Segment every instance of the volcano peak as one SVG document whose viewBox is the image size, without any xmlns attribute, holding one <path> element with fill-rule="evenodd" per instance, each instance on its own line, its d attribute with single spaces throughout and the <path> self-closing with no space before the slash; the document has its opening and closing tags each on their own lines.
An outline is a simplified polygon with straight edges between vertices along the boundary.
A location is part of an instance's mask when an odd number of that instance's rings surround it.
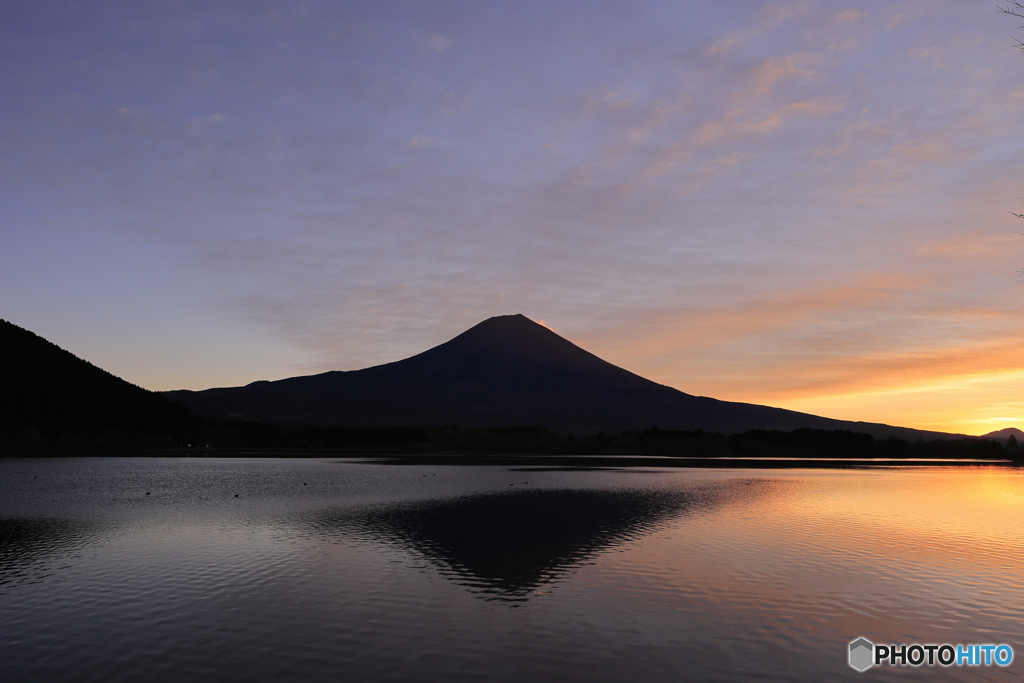
<svg viewBox="0 0 1024 683">
<path fill-rule="evenodd" d="M 920 432 L 893 427 L 841 421 L 770 407 L 693 396 L 641 377 L 598 357 L 520 313 L 490 317 L 444 343 L 406 359 L 356 371 L 326 373 L 224 389 L 166 392 L 196 411 L 214 419 L 232 415 L 285 425 L 371 427 L 388 426 L 428 427 L 454 425 L 469 427 L 539 426 L 566 433 L 609 433 L 653 427 L 733 433 L 754 429 L 792 430 L 801 427 L 866 431 L 879 436 L 905 436 L 916 439 Z"/>
</svg>

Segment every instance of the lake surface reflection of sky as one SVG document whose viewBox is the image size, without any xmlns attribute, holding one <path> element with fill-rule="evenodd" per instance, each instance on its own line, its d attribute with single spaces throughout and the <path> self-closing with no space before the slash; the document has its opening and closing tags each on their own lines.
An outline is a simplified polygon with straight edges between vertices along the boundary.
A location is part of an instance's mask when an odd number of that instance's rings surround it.
<svg viewBox="0 0 1024 683">
<path fill-rule="evenodd" d="M 856 680 L 865 675 L 887 679 L 1012 680 L 1024 670 L 1024 478 L 1016 469 L 981 467 L 846 470 L 650 469 L 569 470 L 499 466 L 405 466 L 329 460 L 130 459 L 0 460 L 0 681 L 179 681 L 395 680 L 502 681 Z M 1008 669 L 942 667 L 857 673 L 846 665 L 846 645 L 859 635 L 879 643 L 1009 643 L 1019 657 Z"/>
</svg>

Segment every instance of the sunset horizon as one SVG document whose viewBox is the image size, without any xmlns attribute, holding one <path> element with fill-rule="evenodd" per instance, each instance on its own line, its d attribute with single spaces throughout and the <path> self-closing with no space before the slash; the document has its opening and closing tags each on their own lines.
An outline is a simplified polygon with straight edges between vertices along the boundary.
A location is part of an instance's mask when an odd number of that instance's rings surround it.
<svg viewBox="0 0 1024 683">
<path fill-rule="evenodd" d="M 14 3 L 0 32 L 6 63 L 1 110 L 0 316 L 139 386 L 156 391 L 221 387 L 395 362 L 434 347 L 492 315 L 519 311 L 609 362 L 689 394 L 777 407 L 835 418 L 975 435 L 1024 424 L 1024 369 L 1020 364 L 1024 250 L 1020 173 L 1024 152 L 1024 57 L 1013 43 L 1021 28 L 997 8 L 949 0 L 851 8 L 844 3 L 787 1 L 749 3 L 520 3 L 491 8 L 460 2 L 177 5 Z"/>
</svg>

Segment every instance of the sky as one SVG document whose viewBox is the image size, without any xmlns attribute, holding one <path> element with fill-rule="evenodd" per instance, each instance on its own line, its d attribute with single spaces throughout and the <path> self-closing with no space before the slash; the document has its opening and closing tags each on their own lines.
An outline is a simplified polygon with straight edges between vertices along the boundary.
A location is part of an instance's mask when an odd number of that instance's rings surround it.
<svg viewBox="0 0 1024 683">
<path fill-rule="evenodd" d="M 198 389 L 375 365 L 419 354 L 493 315 L 521 313 L 618 366 L 692 394 L 783 407 L 831 417 L 975 434 L 1024 424 L 1024 358 L 1022 354 L 1024 223 L 1008 212 L 1024 212 L 1024 55 L 1014 44 L 1024 25 L 987 0 L 829 0 L 346 1 L 2 0 L 0 52 L 0 316 L 137 385 L 153 390 Z"/>
</svg>

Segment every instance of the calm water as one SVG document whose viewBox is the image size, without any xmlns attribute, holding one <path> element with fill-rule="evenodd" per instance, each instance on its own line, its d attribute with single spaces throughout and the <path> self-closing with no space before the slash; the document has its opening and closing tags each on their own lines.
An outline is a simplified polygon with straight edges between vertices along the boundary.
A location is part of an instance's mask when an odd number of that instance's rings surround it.
<svg viewBox="0 0 1024 683">
<path fill-rule="evenodd" d="M 924 680 L 1020 680 L 1024 662 L 1024 476 L 1015 469 L 969 467 L 855 470 L 558 469 L 516 466 L 405 466 L 322 460 L 112 459 L 0 460 L 0 681 L 605 681 Z M 1010 667 L 873 669 L 860 675 L 846 665 L 846 644 L 861 635 L 877 643 L 1009 643 L 1017 656 Z"/>
</svg>

